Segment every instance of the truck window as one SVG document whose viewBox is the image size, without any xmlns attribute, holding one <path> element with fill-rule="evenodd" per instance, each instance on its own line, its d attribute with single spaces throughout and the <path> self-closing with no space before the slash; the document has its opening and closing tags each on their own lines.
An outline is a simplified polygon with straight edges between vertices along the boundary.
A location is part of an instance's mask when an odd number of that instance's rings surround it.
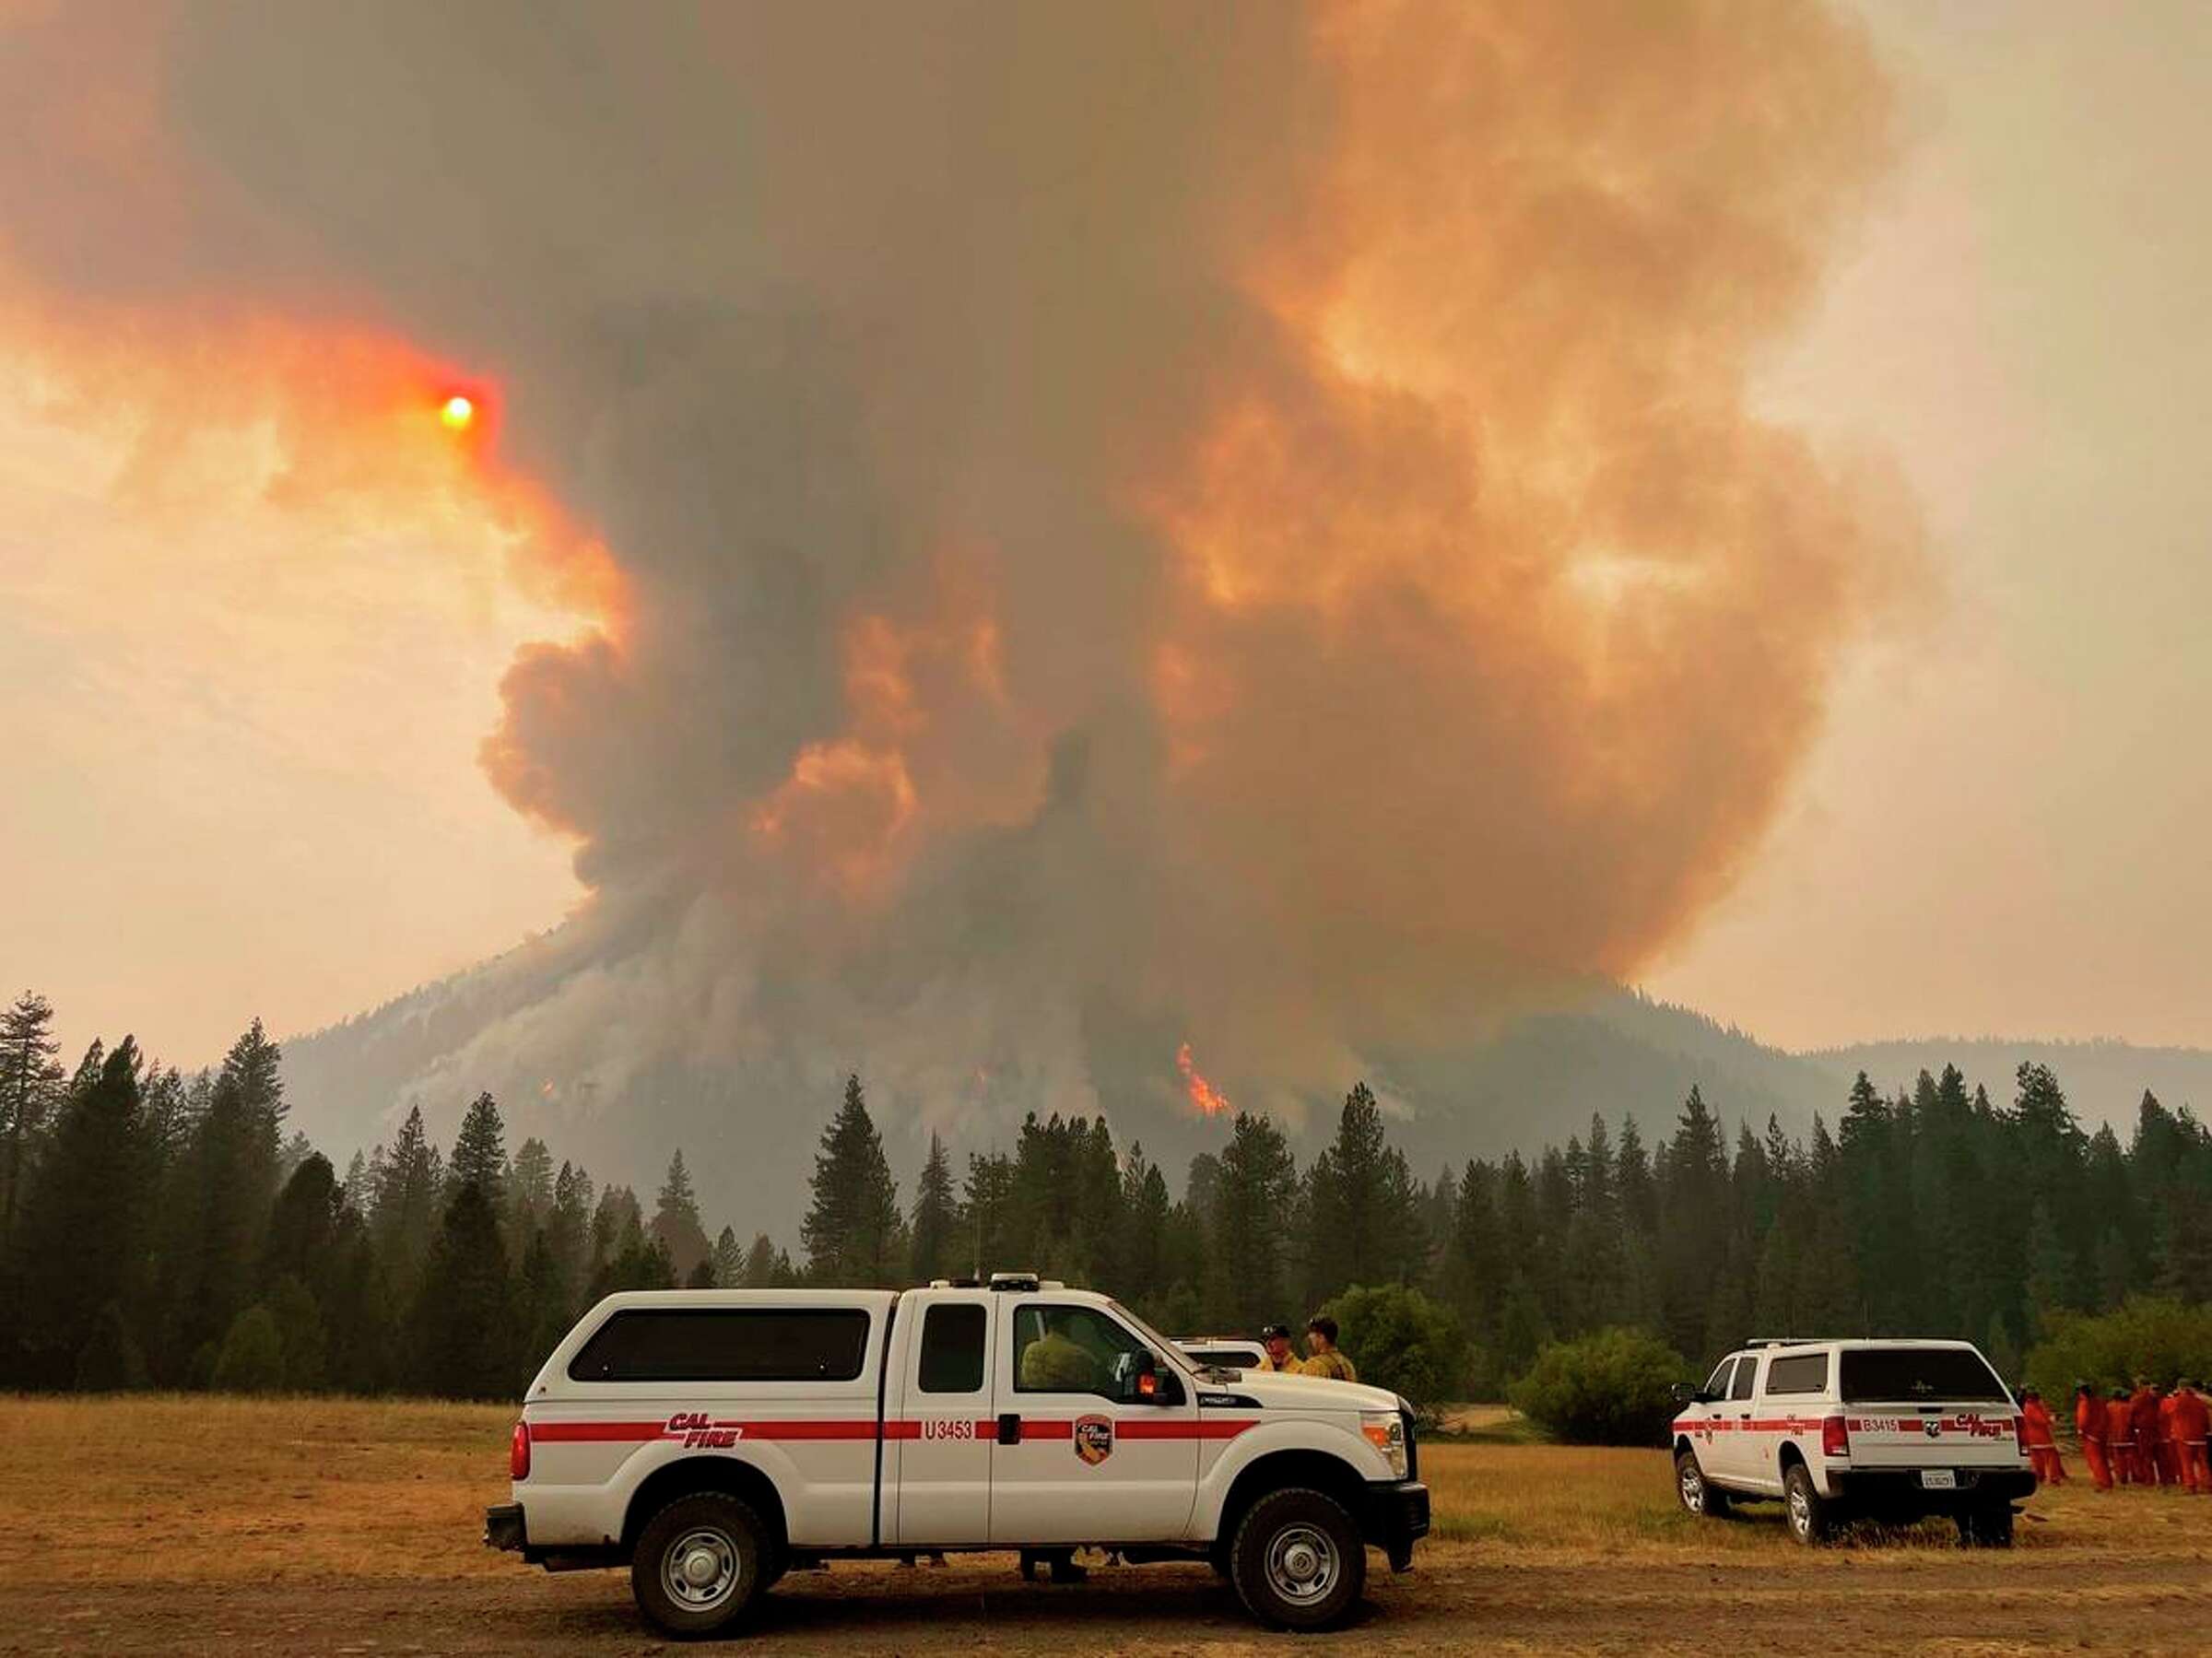
<svg viewBox="0 0 2212 1658">
<path fill-rule="evenodd" d="M 982 1390 L 985 1365 L 986 1310 L 977 1303 L 955 1303 L 931 1306 L 924 1316 L 919 1362 L 919 1389 L 922 1393 L 971 1394 Z"/>
<path fill-rule="evenodd" d="M 1722 1361 L 1705 1385 L 1702 1391 L 1709 1398 L 1717 1400 L 1727 1398 L 1730 1377 L 1736 1359 L 1733 1356 Z"/>
<path fill-rule="evenodd" d="M 586 1382 L 834 1382 L 855 1380 L 863 1371 L 871 1320 L 860 1308 L 638 1308 L 618 1311 L 585 1343 L 568 1365 L 570 1379 Z"/>
<path fill-rule="evenodd" d="M 1739 1361 L 1729 1396 L 1732 1402 L 1748 1400 L 1753 1397 L 1755 1381 L 1759 1361 L 1756 1356 L 1744 1358 Z"/>
<path fill-rule="evenodd" d="M 1091 1307 L 1030 1304 L 1018 1309 L 1015 1321 L 1015 1369 L 1017 1392 L 1088 1392 L 1111 1395 L 1117 1358 L 1123 1354 L 1148 1351 L 1143 1343 L 1114 1320 Z"/>
<path fill-rule="evenodd" d="M 1977 1352 L 1963 1348 L 1846 1348 L 1841 1356 L 1840 1377 L 1841 1397 L 1847 1403 L 1907 1401 L 2001 1403 L 2006 1398 L 2000 1382 Z"/>
<path fill-rule="evenodd" d="M 1825 1392 L 1828 1377 L 1828 1354 L 1824 1353 L 1774 1358 L 1770 1364 L 1764 1391 L 1768 1396 L 1818 1394 Z"/>
</svg>

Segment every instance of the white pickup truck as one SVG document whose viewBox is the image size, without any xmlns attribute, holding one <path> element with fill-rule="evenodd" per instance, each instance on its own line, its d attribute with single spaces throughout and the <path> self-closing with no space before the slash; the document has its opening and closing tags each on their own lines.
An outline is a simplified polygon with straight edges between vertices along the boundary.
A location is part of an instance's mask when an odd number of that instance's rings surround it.
<svg viewBox="0 0 2212 1658">
<path fill-rule="evenodd" d="M 1289 1629 L 1324 1628 L 1348 1614 L 1362 1593 L 1369 1545 L 1403 1570 L 1429 1526 L 1429 1491 L 1418 1481 L 1412 1411 L 1387 1391 L 1318 1379 L 1203 1369 L 1110 1298 L 1021 1275 L 998 1275 L 988 1287 L 940 1283 L 919 1290 L 700 1290 L 615 1294 L 591 1310 L 554 1351 L 530 1387 L 512 1443 L 512 1501 L 488 1510 L 485 1542 L 551 1570 L 629 1565 L 638 1605 L 665 1633 L 692 1637 L 735 1626 L 786 1569 L 843 1558 L 886 1558 L 930 1551 L 1115 1549 L 1127 1560 L 1209 1559 L 1262 1622 Z"/>
<path fill-rule="evenodd" d="M 1802 1544 L 1818 1543 L 1837 1522 L 1864 1517 L 1904 1523 L 1939 1513 L 1956 1518 L 1964 1544 L 2008 1547 L 2013 1538 L 2014 1501 L 2035 1490 L 2021 1417 L 2004 1383 L 1972 1344 L 1949 1339 L 1757 1340 L 1723 1358 L 1702 1388 L 1678 1390 L 1679 1413 L 1672 1423 L 1677 1495 L 1685 1510 L 1705 1518 L 1724 1515 L 1733 1500 L 1781 1499 L 1792 1535 Z"/>
</svg>

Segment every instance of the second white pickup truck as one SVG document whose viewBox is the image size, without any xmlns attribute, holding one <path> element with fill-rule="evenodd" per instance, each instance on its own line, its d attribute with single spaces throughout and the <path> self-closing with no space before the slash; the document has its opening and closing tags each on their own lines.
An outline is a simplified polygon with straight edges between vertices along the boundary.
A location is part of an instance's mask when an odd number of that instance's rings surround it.
<svg viewBox="0 0 2212 1658">
<path fill-rule="evenodd" d="M 1210 1559 L 1263 1623 L 1302 1630 L 1336 1623 L 1360 1598 L 1370 1545 L 1404 1570 L 1429 1525 L 1429 1492 L 1418 1481 L 1412 1411 L 1389 1392 L 1322 1379 L 1204 1369 L 1110 1298 L 1020 1275 L 999 1275 L 987 1286 L 940 1284 L 915 1290 L 667 1291 L 616 1294 L 591 1310 L 555 1350 L 531 1385 L 512 1446 L 512 1501 L 487 1511 L 486 1542 L 552 1570 L 629 1565 L 639 1607 L 669 1635 L 698 1636 L 735 1626 L 786 1569 L 838 1558 L 886 1558 L 925 1551 L 1117 1549 L 1125 1560 Z"/>
</svg>

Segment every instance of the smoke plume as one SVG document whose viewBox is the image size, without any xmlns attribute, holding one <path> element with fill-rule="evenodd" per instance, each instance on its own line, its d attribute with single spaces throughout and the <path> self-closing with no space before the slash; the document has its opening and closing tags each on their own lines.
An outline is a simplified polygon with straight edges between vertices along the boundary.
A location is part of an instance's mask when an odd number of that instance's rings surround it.
<svg viewBox="0 0 2212 1658">
<path fill-rule="evenodd" d="M 1107 1110 L 1121 1128 L 1191 1118 L 1199 1090 L 1289 1116 L 1401 1050 L 1444 1051 L 1567 986 L 1631 974 L 1729 887 L 1817 730 L 1827 672 L 1912 560 L 1912 529 L 1879 476 L 1847 476 L 1753 412 L 1747 386 L 1806 308 L 1889 146 L 1887 89 L 1863 33 L 1811 1 L 858 6 L 621 7 L 480 3 L 18 9 L 0 79 L 20 142 L 0 170 L 8 313 L 41 342 L 138 340 L 146 386 L 241 350 L 241 397 L 300 430 L 301 488 L 359 431 L 324 406 L 355 394 L 312 343 L 371 338 L 478 386 L 499 418 L 475 464 L 513 500 L 535 571 L 590 594 L 595 627 L 515 660 L 483 763 L 517 809 L 573 837 L 589 900 L 563 930 L 476 981 L 411 1063 L 418 1089 L 501 1088 L 528 1125 L 562 1114 L 652 1159 L 685 1126 L 735 1172 L 760 1135 L 799 1145 L 854 1068 L 890 1120 L 980 1139 L 1023 1109 Z M 680 1126 L 641 1137 L 624 1125 L 657 1108 Z"/>
</svg>

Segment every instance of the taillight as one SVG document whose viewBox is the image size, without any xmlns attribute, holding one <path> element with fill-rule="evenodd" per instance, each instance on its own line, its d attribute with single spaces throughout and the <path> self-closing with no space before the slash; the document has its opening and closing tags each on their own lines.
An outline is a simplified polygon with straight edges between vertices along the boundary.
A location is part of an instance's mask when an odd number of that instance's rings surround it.
<svg viewBox="0 0 2212 1658">
<path fill-rule="evenodd" d="M 1846 1419 L 1840 1415 L 1824 1417 L 1821 1427 L 1821 1447 L 1823 1455 L 1829 1457 L 1848 1457 L 1850 1453 L 1850 1440 Z"/>
<path fill-rule="evenodd" d="M 518 1419 L 513 1428 L 511 1441 L 510 1467 L 512 1480 L 522 1481 L 529 1476 L 531 1466 L 531 1440 L 526 1420 Z"/>
<path fill-rule="evenodd" d="M 2030 1449 L 2026 1420 L 2024 1415 L 2016 1415 L 2014 1421 L 2017 1446 L 2020 1454 L 2024 1457 L 2029 1456 Z"/>
</svg>

